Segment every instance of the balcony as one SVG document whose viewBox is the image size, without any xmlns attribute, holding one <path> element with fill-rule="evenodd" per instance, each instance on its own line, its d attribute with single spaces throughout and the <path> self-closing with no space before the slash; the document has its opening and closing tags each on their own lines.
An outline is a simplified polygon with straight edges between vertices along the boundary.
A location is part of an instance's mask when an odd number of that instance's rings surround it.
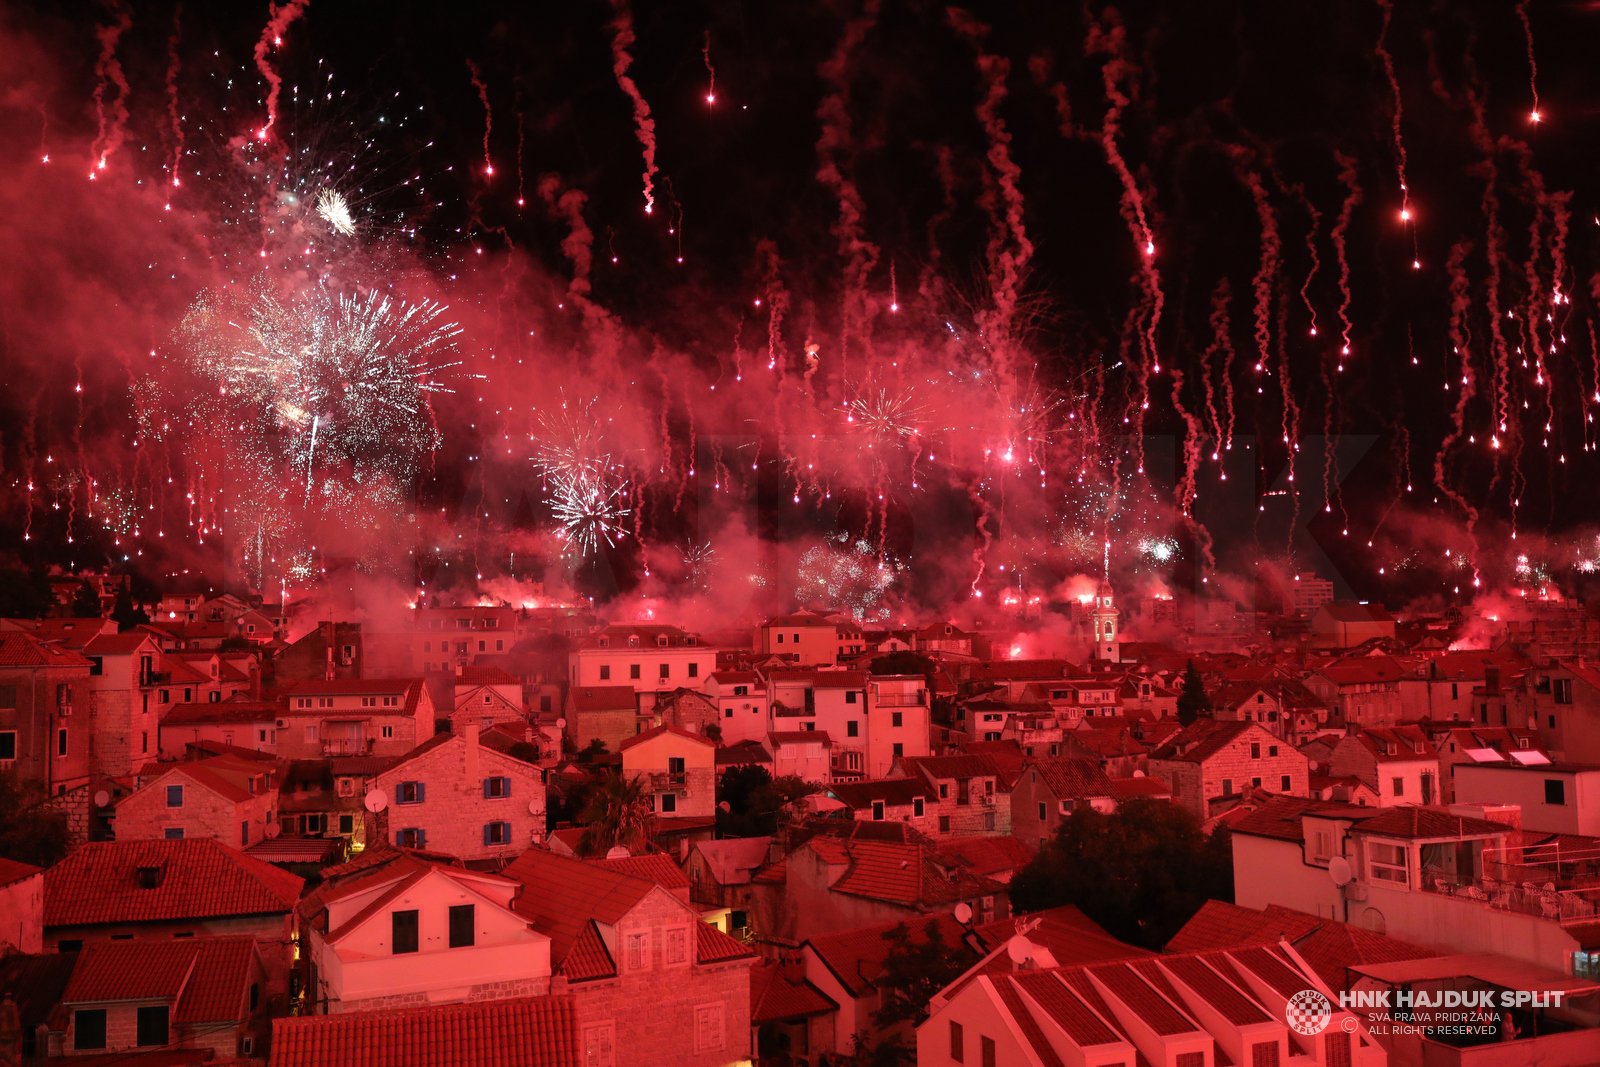
<svg viewBox="0 0 1600 1067">
<path fill-rule="evenodd" d="M 890 693 L 880 693 L 875 696 L 874 706 L 878 708 L 895 708 L 918 707 L 926 706 L 926 690 L 916 694 Z"/>
<path fill-rule="evenodd" d="M 687 794 L 687 777 L 686 772 L 653 772 L 648 776 L 650 791 L 656 793 L 670 792 L 683 794 Z"/>
<path fill-rule="evenodd" d="M 374 740 L 369 738 L 324 738 L 322 742 L 322 756 L 361 756 L 373 754 Z"/>
</svg>

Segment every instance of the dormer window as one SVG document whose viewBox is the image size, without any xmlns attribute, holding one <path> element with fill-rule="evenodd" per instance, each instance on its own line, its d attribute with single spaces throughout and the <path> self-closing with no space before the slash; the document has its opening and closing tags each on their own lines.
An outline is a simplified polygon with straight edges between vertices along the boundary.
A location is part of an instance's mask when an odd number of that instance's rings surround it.
<svg viewBox="0 0 1600 1067">
<path fill-rule="evenodd" d="M 601 648 L 608 648 L 610 644 L 609 637 L 602 636 L 597 639 L 597 646 Z"/>
<path fill-rule="evenodd" d="M 668 638 L 665 634 L 657 636 L 657 642 L 658 647 L 667 647 L 669 642 Z"/>
<path fill-rule="evenodd" d="M 635 648 L 639 646 L 639 639 L 637 635 L 631 635 L 628 640 L 628 647 Z"/>
</svg>

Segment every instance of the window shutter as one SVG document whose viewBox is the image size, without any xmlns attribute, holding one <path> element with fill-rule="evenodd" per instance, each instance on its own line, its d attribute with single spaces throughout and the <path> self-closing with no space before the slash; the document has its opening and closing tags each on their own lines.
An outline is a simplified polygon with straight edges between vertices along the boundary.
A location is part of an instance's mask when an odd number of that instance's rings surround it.
<svg viewBox="0 0 1600 1067">
<path fill-rule="evenodd" d="M 425 799 L 425 783 L 419 781 L 416 784 L 416 803 L 422 803 Z"/>
<path fill-rule="evenodd" d="M 502 789 L 501 787 L 501 795 L 504 797 L 510 797 L 512 792 L 512 780 L 508 775 L 501 778 Z"/>
<path fill-rule="evenodd" d="M 487 846 L 491 844 L 493 835 L 494 823 L 484 824 L 483 831 L 483 844 Z"/>
<path fill-rule="evenodd" d="M 492 797 L 494 778 L 486 778 L 483 782 L 483 795 L 486 799 Z"/>
<path fill-rule="evenodd" d="M 424 849 L 426 846 L 426 831 L 420 828 L 415 831 L 416 845 L 417 849 Z"/>
</svg>

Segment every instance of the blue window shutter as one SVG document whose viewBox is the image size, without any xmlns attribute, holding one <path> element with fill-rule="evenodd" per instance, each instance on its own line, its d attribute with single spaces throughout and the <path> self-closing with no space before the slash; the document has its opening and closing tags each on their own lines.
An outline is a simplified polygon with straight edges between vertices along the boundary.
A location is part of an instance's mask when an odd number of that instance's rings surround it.
<svg viewBox="0 0 1600 1067">
<path fill-rule="evenodd" d="M 490 823 L 483 826 L 483 844 L 487 846 L 491 843 L 494 824 Z"/>
<path fill-rule="evenodd" d="M 426 833 L 424 829 L 416 829 L 416 848 L 421 849 L 426 847 Z"/>
<path fill-rule="evenodd" d="M 512 779 L 508 776 L 501 778 L 502 784 L 502 795 L 506 797 L 510 797 L 512 792 Z"/>
<path fill-rule="evenodd" d="M 492 787 L 494 780 L 493 778 L 486 778 L 483 782 L 483 796 L 488 799 L 492 794 Z"/>
<path fill-rule="evenodd" d="M 422 803 L 425 799 L 425 783 L 419 781 L 416 784 L 416 803 Z"/>
</svg>

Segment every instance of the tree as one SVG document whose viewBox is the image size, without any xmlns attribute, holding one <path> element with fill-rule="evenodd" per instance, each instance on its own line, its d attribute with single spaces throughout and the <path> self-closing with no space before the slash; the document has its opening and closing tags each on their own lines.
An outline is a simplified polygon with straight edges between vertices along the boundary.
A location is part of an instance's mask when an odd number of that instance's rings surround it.
<svg viewBox="0 0 1600 1067">
<path fill-rule="evenodd" d="M 732 837 L 771 836 L 777 832 L 780 816 L 785 807 L 794 801 L 814 791 L 812 786 L 795 776 L 785 776 L 774 780 L 762 766 L 729 766 L 723 773 L 718 784 L 717 828 L 719 836 Z"/>
<path fill-rule="evenodd" d="M 1212 706 L 1205 689 L 1203 680 L 1192 659 L 1187 662 L 1177 703 L 1177 713 L 1179 721 L 1185 727 L 1191 725 L 1201 716 L 1211 716 Z"/>
<path fill-rule="evenodd" d="M 579 819 L 587 826 L 578 850 L 584 855 L 603 855 L 611 848 L 621 844 L 631 852 L 638 852 L 649 842 L 653 814 L 641 778 L 626 779 L 614 771 L 608 773 L 589 794 Z"/>
<path fill-rule="evenodd" d="M 1015 911 L 1026 912 L 1072 903 L 1117 938 L 1152 949 L 1164 945 L 1207 899 L 1232 900 L 1231 850 L 1226 837 L 1208 839 L 1193 814 L 1167 801 L 1141 799 L 1126 801 L 1114 815 L 1083 807 L 1071 814 L 1011 883 L 1011 902 Z"/>
<path fill-rule="evenodd" d="M 144 610 L 134 603 L 128 590 L 124 588 L 118 591 L 110 616 L 118 625 L 119 632 L 131 630 L 136 626 L 150 623 L 150 617 Z M 224 650 L 231 650 L 226 648 L 228 642 L 236 638 L 226 638 L 223 642 Z"/>
<path fill-rule="evenodd" d="M 601 761 L 608 753 L 608 748 L 605 741 L 599 738 L 593 738 L 582 750 L 578 751 L 574 758 L 575 763 L 585 766 L 590 766 Z"/>
<path fill-rule="evenodd" d="M 900 1023 L 918 1024 L 928 1017 L 931 998 L 966 971 L 974 961 L 973 954 L 966 945 L 947 943 L 939 921 L 929 918 L 917 937 L 904 922 L 881 935 L 891 945 L 875 984 L 880 996 L 880 1007 L 874 1014 L 874 1022 L 880 1027 L 890 1027 Z"/>
<path fill-rule="evenodd" d="M 79 582 L 74 594 L 70 607 L 71 616 L 75 618 L 101 618 L 102 610 L 99 596 L 88 582 Z"/>
<path fill-rule="evenodd" d="M 43 867 L 52 865 L 64 857 L 68 849 L 68 821 L 66 813 L 49 806 L 43 785 L 35 781 L 21 781 L 14 773 L 0 773 L 0 855 L 13 860 Z"/>
</svg>

